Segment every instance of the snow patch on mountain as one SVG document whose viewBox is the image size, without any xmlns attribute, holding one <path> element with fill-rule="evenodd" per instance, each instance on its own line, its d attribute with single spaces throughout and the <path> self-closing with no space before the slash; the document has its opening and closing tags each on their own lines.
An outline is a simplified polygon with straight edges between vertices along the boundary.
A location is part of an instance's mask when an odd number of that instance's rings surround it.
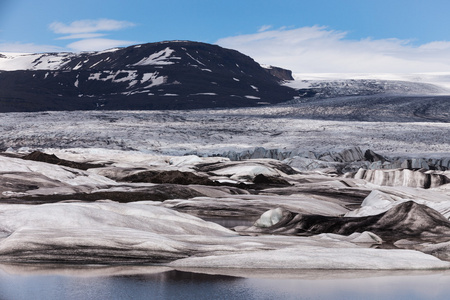
<svg viewBox="0 0 450 300">
<path fill-rule="evenodd" d="M 36 54 L 14 53 L 0 53 L 0 70 L 8 71 L 25 70 L 58 70 L 68 62 L 76 54 L 70 53 L 56 53 Z"/>
<path fill-rule="evenodd" d="M 204 93 L 200 93 L 190 94 L 194 96 L 200 95 L 209 96 L 217 96 L 217 93 L 212 93 L 212 92 L 210 93 L 206 92 Z"/>
<path fill-rule="evenodd" d="M 155 73 L 144 73 L 143 77 L 141 80 L 141 84 L 146 83 L 144 82 L 149 82 L 151 83 L 143 88 L 146 89 L 166 83 L 167 79 L 167 77 L 163 76 L 157 76 L 160 74 L 157 72 L 153 72 Z"/>
<path fill-rule="evenodd" d="M 190 58 L 196 62 L 201 65 L 206 66 L 206 65 L 197 59 L 196 60 L 193 56 L 186 52 L 186 55 L 190 57 Z"/>
<path fill-rule="evenodd" d="M 157 65 L 167 65 L 174 64 L 174 62 L 168 60 L 171 59 L 182 59 L 179 57 L 171 57 L 171 55 L 176 51 L 168 47 L 158 52 L 154 53 L 147 57 L 134 64 L 130 65 L 132 66 L 136 66 Z"/>
<path fill-rule="evenodd" d="M 115 83 L 128 82 L 129 82 L 129 88 L 130 88 L 139 82 L 136 80 L 138 76 L 138 72 L 134 70 L 120 70 L 118 71 L 105 71 L 101 72 L 93 73 L 90 74 L 88 80 L 106 81 L 110 81 Z M 77 82 L 75 86 L 79 86 Z"/>
</svg>

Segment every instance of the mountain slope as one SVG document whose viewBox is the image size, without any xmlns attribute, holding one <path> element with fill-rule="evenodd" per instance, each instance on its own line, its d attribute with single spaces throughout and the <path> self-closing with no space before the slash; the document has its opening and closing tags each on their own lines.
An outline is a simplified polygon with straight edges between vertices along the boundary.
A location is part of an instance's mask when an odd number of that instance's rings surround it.
<svg viewBox="0 0 450 300">
<path fill-rule="evenodd" d="M 0 54 L 0 85 L 0 111 L 86 110 L 97 109 L 117 110 L 180 109 L 188 109 L 222 107 L 241 107 L 280 103 L 294 98 L 298 93 L 294 89 L 280 85 L 281 79 L 275 75 L 279 73 L 262 67 L 252 59 L 234 50 L 225 49 L 215 45 L 185 41 L 172 41 L 139 45 L 112 50 L 76 54 L 72 53 L 54 53 L 19 55 Z"/>
</svg>

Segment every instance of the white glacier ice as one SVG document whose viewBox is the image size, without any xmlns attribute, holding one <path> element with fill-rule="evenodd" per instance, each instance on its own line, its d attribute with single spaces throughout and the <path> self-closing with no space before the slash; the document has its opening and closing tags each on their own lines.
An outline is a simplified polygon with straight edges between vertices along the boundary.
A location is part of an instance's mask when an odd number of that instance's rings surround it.
<svg viewBox="0 0 450 300">
<path fill-rule="evenodd" d="M 112 263 L 139 262 L 168 264 L 172 267 L 283 268 L 306 269 L 417 269 L 450 268 L 449 263 L 430 255 L 449 248 L 444 242 L 436 245 L 407 244 L 417 250 L 383 249 L 369 249 L 370 244 L 384 244 L 379 233 L 365 232 L 345 236 L 327 233 L 307 237 L 270 235 L 228 229 L 187 214 L 205 217 L 241 218 L 253 222 L 270 209 L 263 223 L 270 226 L 279 220 L 282 210 L 300 214 L 318 214 L 329 217 L 364 217 L 378 214 L 409 200 L 427 205 L 446 217 L 450 217 L 450 195 L 448 185 L 426 190 L 408 187 L 374 185 L 364 180 L 325 172 L 305 171 L 288 175 L 280 167 L 281 162 L 269 159 L 235 161 L 222 157 L 203 157 L 228 151 L 253 150 L 257 146 L 289 152 L 307 157 L 333 149 L 337 151 L 357 145 L 363 150 L 370 148 L 384 153 L 404 155 L 407 148 L 414 155 L 439 156 L 448 152 L 449 142 L 444 138 L 450 126 L 446 123 L 348 122 L 298 119 L 289 115 L 291 107 L 263 107 L 259 108 L 186 111 L 67 112 L 21 113 L 3 114 L 0 123 L 3 148 L 11 147 L 8 153 L 0 156 L 1 201 L 27 200 L 37 196 L 42 200 L 64 194 L 69 202 L 39 205 L 0 204 L 0 252 L 3 259 L 11 261 L 69 261 L 79 263 Z M 184 188 L 193 194 L 186 196 L 178 194 L 164 201 L 155 202 L 145 196 L 142 202 L 120 203 L 108 201 L 107 192 L 147 192 L 152 188 L 164 188 L 169 195 L 181 186 L 168 184 L 117 182 L 119 177 L 144 171 L 170 171 L 174 170 L 198 174 L 233 186 L 213 186 L 192 185 Z M 36 148 L 67 160 L 105 164 L 105 167 L 83 171 L 61 166 L 22 160 L 11 156 L 28 153 Z M 238 186 L 243 182 L 249 183 L 258 174 L 284 179 L 292 185 L 284 187 L 275 186 L 257 190 L 250 185 Z M 90 203 L 76 201 L 78 194 L 88 195 L 105 191 L 105 199 Z M 149 73 L 143 78 L 150 82 L 156 74 Z"/>
<path fill-rule="evenodd" d="M 449 263 L 417 251 L 372 249 L 356 245 L 360 243 L 367 243 L 367 235 L 376 242 L 376 238 L 368 233 L 356 234 L 348 238 L 335 235 L 327 239 L 318 237 L 256 236 L 241 236 L 216 224 L 168 209 L 146 204 L 119 204 L 111 202 L 83 203 L 78 202 L 39 205 L 0 205 L 0 229 L 5 237 L 0 242 L 0 253 L 3 261 L 16 262 L 35 262 L 62 261 L 74 263 L 98 262 L 121 263 L 128 261 L 141 261 L 159 263 L 172 267 L 244 268 L 301 269 L 430 269 L 450 267 Z"/>
<path fill-rule="evenodd" d="M 191 257 L 177 260 L 167 265 L 174 267 L 227 268 L 270 269 L 310 269 L 367 270 L 432 269 L 437 269 L 448 268 L 450 264 L 442 261 L 434 257 L 417 251 L 407 250 L 399 250 L 395 251 L 380 249 L 373 249 L 354 247 L 343 247 L 337 248 L 329 247 L 318 247 L 305 244 L 282 249 L 267 251 L 257 251 L 246 253 L 239 253 L 223 255 L 214 255 L 202 257 Z M 410 264 L 413 260 L 414 264 Z"/>
<path fill-rule="evenodd" d="M 272 226 L 276 224 L 282 219 L 283 213 L 283 209 L 281 208 L 276 208 L 267 211 L 261 215 L 261 217 L 255 222 L 254 226 L 261 227 L 268 227 Z"/>
</svg>

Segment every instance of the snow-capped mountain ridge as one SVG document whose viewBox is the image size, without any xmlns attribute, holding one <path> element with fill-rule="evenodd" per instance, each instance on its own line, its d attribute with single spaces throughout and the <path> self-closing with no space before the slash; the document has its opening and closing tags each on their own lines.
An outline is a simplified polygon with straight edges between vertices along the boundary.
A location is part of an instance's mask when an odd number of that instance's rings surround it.
<svg viewBox="0 0 450 300">
<path fill-rule="evenodd" d="M 95 52 L 75 53 L 4 54 L 0 58 L 0 96 L 1 111 L 71 110 L 108 109 L 190 109 L 197 108 L 254 106 L 263 103 L 273 104 L 291 100 L 297 93 L 294 89 L 280 85 L 281 78 L 262 67 L 251 58 L 236 51 L 209 44 L 183 41 L 144 44 Z"/>
<path fill-rule="evenodd" d="M 450 95 L 450 73 L 428 74 L 293 74 L 290 70 L 259 64 L 249 57 L 236 51 L 209 44 L 185 41 L 166 41 L 105 50 L 100 52 L 19 54 L 9 53 L 0 53 L 0 112 L 60 110 L 89 110 L 93 109 L 116 110 L 196 109 L 203 108 L 246 107 L 284 103 L 302 103 L 320 100 L 319 106 L 326 104 L 321 100 L 340 97 L 380 95 L 384 97 L 401 96 L 423 96 Z M 360 105 L 363 110 L 368 102 Z"/>
</svg>

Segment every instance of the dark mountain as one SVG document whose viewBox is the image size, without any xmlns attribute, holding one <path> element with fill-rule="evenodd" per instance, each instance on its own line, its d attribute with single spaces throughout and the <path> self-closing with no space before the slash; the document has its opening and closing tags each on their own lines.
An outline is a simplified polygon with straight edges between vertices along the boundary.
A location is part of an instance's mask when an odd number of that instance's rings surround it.
<svg viewBox="0 0 450 300">
<path fill-rule="evenodd" d="M 191 109 L 204 108 L 254 106 L 279 103 L 293 99 L 298 93 L 293 89 L 280 85 L 282 80 L 289 79 L 290 72 L 279 68 L 263 68 L 251 58 L 236 51 L 209 44 L 185 41 L 174 41 L 139 45 L 99 52 L 79 53 L 53 53 L 12 56 L 3 55 L 0 59 L 0 72 L 0 112 L 59 110 L 92 110 L 96 109 L 113 110 Z"/>
</svg>

